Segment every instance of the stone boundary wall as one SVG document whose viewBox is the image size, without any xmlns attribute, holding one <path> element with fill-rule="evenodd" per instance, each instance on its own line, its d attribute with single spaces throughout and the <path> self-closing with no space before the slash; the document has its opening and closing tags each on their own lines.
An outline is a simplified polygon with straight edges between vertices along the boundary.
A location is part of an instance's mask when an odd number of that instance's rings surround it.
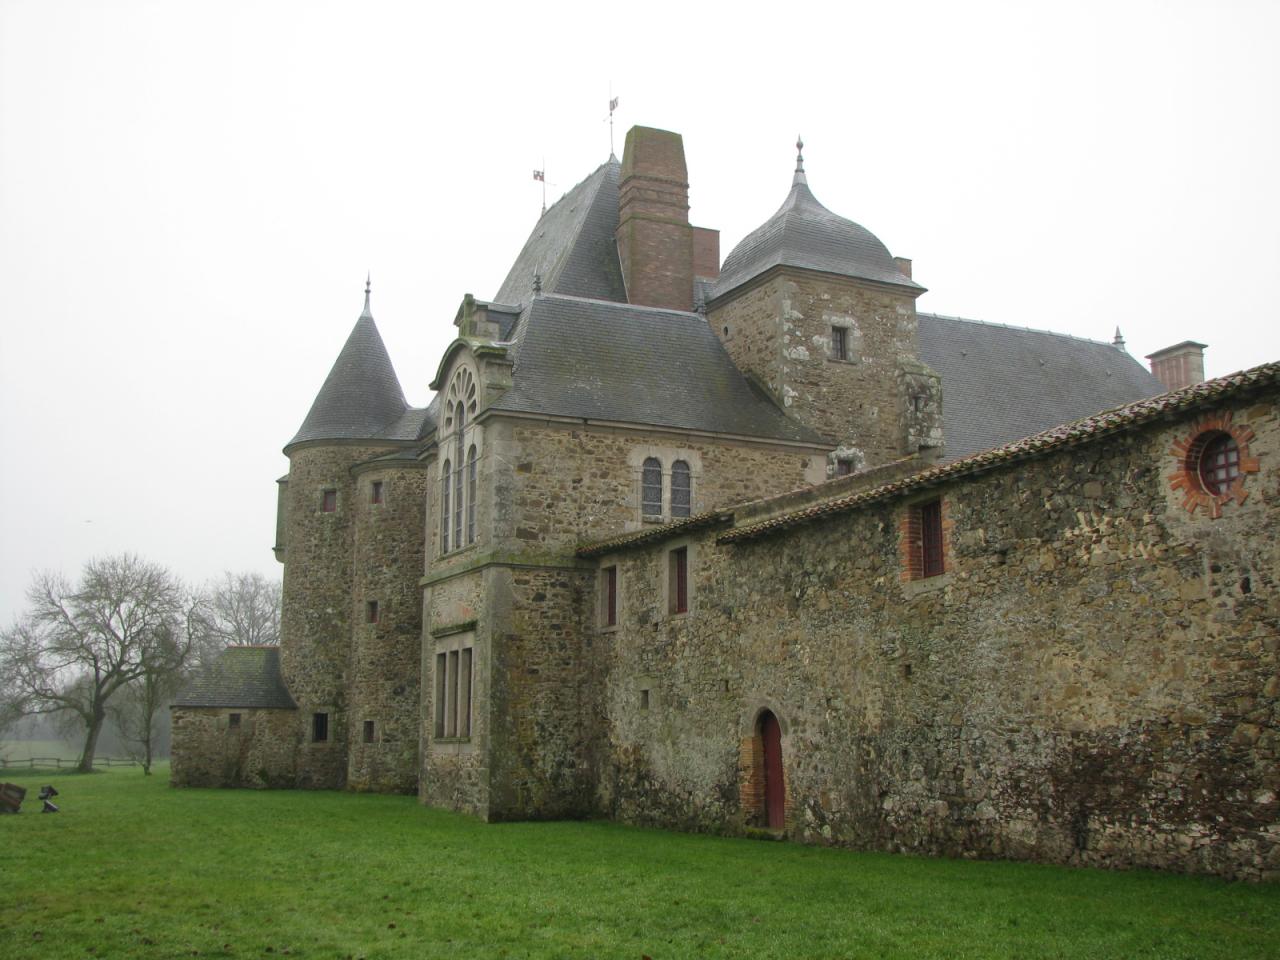
<svg viewBox="0 0 1280 960">
<path fill-rule="evenodd" d="M 619 565 L 620 627 L 597 635 L 607 727 L 597 779 L 597 804 L 602 814 L 627 822 L 734 833 L 761 824 L 757 786 L 749 782 L 755 719 L 767 708 L 781 720 L 787 835 L 804 841 L 958 857 L 997 857 L 1113 867 L 1143 866 L 1257 879 L 1280 877 L 1280 582 L 1280 421 L 1272 395 L 1217 411 L 1251 433 L 1249 454 L 1260 466 L 1220 511 L 1190 510 L 1170 479 L 1184 473 L 1177 454 L 1203 417 L 1187 415 L 967 478 L 739 544 L 716 545 L 716 530 L 604 557 L 598 565 Z M 946 571 L 940 576 L 904 580 L 899 538 L 906 510 L 940 494 L 947 509 Z M 690 612 L 669 614 L 665 589 L 673 548 L 689 550 Z"/>
</svg>

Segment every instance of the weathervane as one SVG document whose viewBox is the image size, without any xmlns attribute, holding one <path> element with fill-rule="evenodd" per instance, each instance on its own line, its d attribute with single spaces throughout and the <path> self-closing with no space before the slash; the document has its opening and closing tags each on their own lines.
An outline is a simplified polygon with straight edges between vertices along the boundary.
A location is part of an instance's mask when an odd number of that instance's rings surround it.
<svg viewBox="0 0 1280 960">
<path fill-rule="evenodd" d="M 613 115 L 619 103 L 619 97 L 612 97 L 612 89 L 610 84 L 609 114 L 608 118 L 610 141 L 610 157 L 615 157 L 614 144 L 614 132 Z"/>
<path fill-rule="evenodd" d="M 542 184 L 542 214 L 545 215 L 546 211 L 546 194 L 545 171 L 545 156 L 542 161 L 542 168 L 533 170 L 533 179 Z"/>
</svg>

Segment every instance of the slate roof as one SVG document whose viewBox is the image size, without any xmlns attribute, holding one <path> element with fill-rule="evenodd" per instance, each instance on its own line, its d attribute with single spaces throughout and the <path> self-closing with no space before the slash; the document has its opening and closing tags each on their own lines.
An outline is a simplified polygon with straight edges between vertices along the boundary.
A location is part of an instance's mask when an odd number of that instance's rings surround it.
<svg viewBox="0 0 1280 960">
<path fill-rule="evenodd" d="M 512 387 L 492 404 L 492 409 L 611 421 L 821 444 L 820 436 L 787 417 L 770 399 L 752 386 L 734 364 L 703 316 L 693 313 L 571 297 L 543 295 L 535 298 L 519 326 Z"/>
<path fill-rule="evenodd" d="M 1101 413 L 980 453 L 848 496 L 826 500 L 804 508 L 730 530 L 717 537 L 718 544 L 751 539 L 838 513 L 850 511 L 915 490 L 978 473 L 1006 464 L 1034 458 L 1144 425 L 1154 421 L 1218 404 L 1224 400 L 1262 390 L 1280 388 L 1280 362 L 1273 362 Z"/>
<path fill-rule="evenodd" d="M 534 273 L 540 274 L 543 292 L 625 303 L 626 298 L 615 238 L 618 221 L 618 188 L 620 165 L 613 157 L 568 192 L 541 217 L 493 300 L 497 303 L 527 305 L 532 298 Z"/>
<path fill-rule="evenodd" d="M 944 457 L 949 461 L 998 446 L 1107 409 L 1165 392 L 1163 384 L 1125 351 L 1110 344 L 1060 334 L 929 314 L 919 314 L 919 357 L 942 377 Z"/>
<path fill-rule="evenodd" d="M 742 240 L 725 260 L 712 295 L 719 298 L 775 266 L 785 265 L 885 283 L 918 290 L 924 289 L 900 271 L 884 244 L 865 228 L 826 209 L 812 194 L 802 172 L 798 172 L 786 200 L 772 217 Z"/>
<path fill-rule="evenodd" d="M 385 346 L 370 312 L 367 295 L 364 309 L 314 401 L 301 427 L 285 448 L 304 441 L 359 439 L 416 440 L 430 428 L 426 410 L 408 406 Z"/>
<path fill-rule="evenodd" d="M 173 700 L 172 707 L 226 707 L 296 709 L 296 705 L 287 690 L 280 671 L 279 647 L 274 646 L 230 646 L 216 660 L 197 675 Z"/>
</svg>

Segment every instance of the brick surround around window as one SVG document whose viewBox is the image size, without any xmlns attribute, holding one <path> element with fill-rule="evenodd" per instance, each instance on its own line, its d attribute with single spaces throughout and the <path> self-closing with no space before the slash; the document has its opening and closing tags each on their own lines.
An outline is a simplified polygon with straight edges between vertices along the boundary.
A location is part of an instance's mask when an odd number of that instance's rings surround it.
<svg viewBox="0 0 1280 960">
<path fill-rule="evenodd" d="M 1171 487 L 1183 496 L 1181 506 L 1191 514 L 1202 508 L 1211 518 L 1220 518 L 1224 505 L 1231 500 L 1243 505 L 1250 493 L 1245 488 L 1246 475 L 1259 472 L 1259 460 L 1250 454 L 1249 444 L 1254 438 L 1254 432 L 1247 424 L 1234 424 L 1231 411 L 1222 411 L 1200 418 L 1188 433 L 1174 443 L 1168 454 L 1174 458 L 1175 468 L 1168 478 Z M 1234 443 L 1231 478 L 1213 490 L 1206 484 L 1203 460 L 1207 451 L 1211 451 L 1217 441 L 1229 437 Z"/>
</svg>

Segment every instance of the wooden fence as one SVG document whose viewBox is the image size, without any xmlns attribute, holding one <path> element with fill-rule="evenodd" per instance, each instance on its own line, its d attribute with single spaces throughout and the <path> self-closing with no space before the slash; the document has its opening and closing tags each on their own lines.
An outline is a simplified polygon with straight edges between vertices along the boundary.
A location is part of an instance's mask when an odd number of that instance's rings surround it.
<svg viewBox="0 0 1280 960">
<path fill-rule="evenodd" d="M 63 769 L 65 764 L 66 769 L 74 769 L 80 764 L 78 759 L 66 760 L 55 757 L 32 757 L 27 759 L 17 760 L 7 760 L 0 757 L 0 769 L 11 769 L 26 768 L 30 769 L 43 768 Z M 139 766 L 141 761 L 131 758 L 95 757 L 93 766 Z"/>
</svg>

